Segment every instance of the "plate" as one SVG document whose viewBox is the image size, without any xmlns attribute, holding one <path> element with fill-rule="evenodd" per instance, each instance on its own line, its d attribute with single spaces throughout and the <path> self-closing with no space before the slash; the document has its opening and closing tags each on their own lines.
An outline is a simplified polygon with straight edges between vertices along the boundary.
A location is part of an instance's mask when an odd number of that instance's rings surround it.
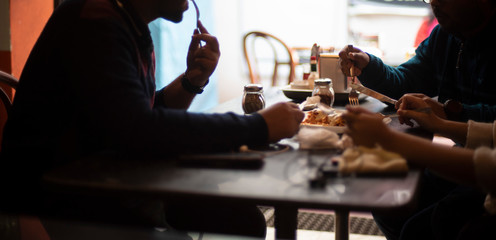
<svg viewBox="0 0 496 240">
<path fill-rule="evenodd" d="M 334 132 L 340 134 L 345 132 L 346 128 L 345 126 L 325 126 L 321 125 L 307 124 L 301 124 L 300 127 L 318 128 L 324 128 Z"/>
<path fill-rule="evenodd" d="M 300 102 L 305 101 L 307 97 L 311 97 L 312 95 L 312 90 L 308 89 L 292 89 L 290 85 L 288 85 L 284 87 L 283 86 L 282 90 L 285 96 L 297 102 Z M 349 93 L 335 93 L 335 99 L 334 104 L 339 105 L 344 105 L 348 104 L 348 97 Z M 366 96 L 362 94 L 359 95 L 359 100 L 362 100 L 366 98 Z"/>
<path fill-rule="evenodd" d="M 311 97 L 312 93 L 312 90 L 308 89 L 292 89 L 290 85 L 283 87 L 282 90 L 285 96 L 296 101 L 300 102 L 306 100 L 307 97 Z"/>
<path fill-rule="evenodd" d="M 339 134 L 344 133 L 346 129 L 346 126 L 328 126 L 313 124 L 300 124 L 300 127 L 320 128 L 324 128 Z M 389 117 L 385 117 L 384 119 L 383 117 L 383 122 L 387 125 L 391 123 L 392 119 Z"/>
</svg>

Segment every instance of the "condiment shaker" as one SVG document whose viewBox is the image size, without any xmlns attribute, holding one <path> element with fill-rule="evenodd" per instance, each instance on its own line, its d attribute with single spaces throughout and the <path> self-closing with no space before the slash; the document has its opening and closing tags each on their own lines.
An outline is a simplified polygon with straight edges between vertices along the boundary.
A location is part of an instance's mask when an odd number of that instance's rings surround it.
<svg viewBox="0 0 496 240">
<path fill-rule="evenodd" d="M 265 99 L 263 93 L 263 86 L 260 84 L 249 84 L 244 87 L 244 92 L 242 102 L 242 107 L 246 115 L 247 114 L 248 114 L 256 112 L 264 108 L 265 108 Z"/>
<path fill-rule="evenodd" d="M 331 79 L 327 78 L 325 79 L 318 79 L 314 81 L 314 88 L 312 94 L 312 96 L 320 96 L 320 102 L 329 106 L 330 107 L 332 107 L 334 102 L 335 96 L 334 89 L 333 91 L 332 83 Z"/>
</svg>

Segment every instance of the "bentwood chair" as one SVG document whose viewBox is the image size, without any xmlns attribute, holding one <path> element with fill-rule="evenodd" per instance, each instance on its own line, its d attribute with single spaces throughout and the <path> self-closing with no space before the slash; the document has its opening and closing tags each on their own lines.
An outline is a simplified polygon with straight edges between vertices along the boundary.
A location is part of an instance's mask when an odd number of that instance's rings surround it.
<svg viewBox="0 0 496 240">
<path fill-rule="evenodd" d="M 9 74 L 2 71 L 0 71 L 0 98 L 7 112 L 7 114 L 9 113 L 12 106 L 12 91 L 13 89 L 14 91 L 18 84 L 18 80 L 16 78 Z"/>
<path fill-rule="evenodd" d="M 3 106 L 4 107 L 0 106 L 0 145 L 1 141 L 3 132 L 3 126 L 5 123 L 11 110 L 12 106 L 13 93 L 16 88 L 18 84 L 18 80 L 10 74 L 0 71 L 0 99 Z M 0 150 L 1 152 L 1 147 Z"/>
<path fill-rule="evenodd" d="M 0 211 L 0 234 L 0 239 L 19 239 L 48 240 L 50 239 L 46 234 L 45 230 L 38 218 L 34 216 L 28 216 L 16 214 L 5 214 Z M 3 133 L 3 126 L 8 117 L 12 107 L 12 102 L 14 91 L 18 85 L 18 79 L 7 73 L 0 70 L 0 98 L 1 102 L 0 111 L 0 146 L 1 144 L 1 137 Z"/>
<path fill-rule="evenodd" d="M 244 35 L 243 40 L 243 45 L 244 55 L 248 68 L 251 83 L 255 83 L 262 84 L 262 76 L 272 74 L 271 83 L 272 87 L 278 85 L 278 80 L 280 76 L 284 76 L 285 74 L 279 74 L 279 67 L 286 65 L 286 69 L 288 69 L 287 80 L 286 84 L 290 84 L 295 78 L 295 61 L 292 49 L 287 44 L 277 37 L 268 33 L 257 31 L 253 31 Z"/>
</svg>

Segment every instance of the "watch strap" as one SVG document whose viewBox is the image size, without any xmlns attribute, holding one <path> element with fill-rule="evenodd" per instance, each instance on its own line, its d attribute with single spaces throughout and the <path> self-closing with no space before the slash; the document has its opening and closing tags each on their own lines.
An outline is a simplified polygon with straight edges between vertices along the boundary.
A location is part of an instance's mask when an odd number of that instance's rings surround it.
<svg viewBox="0 0 496 240">
<path fill-rule="evenodd" d="M 461 115 L 463 110 L 463 105 L 458 101 L 450 99 L 445 102 L 443 106 L 444 108 L 445 113 L 448 120 L 458 121 L 461 119 Z"/>
<path fill-rule="evenodd" d="M 181 79 L 181 83 L 183 88 L 187 91 L 191 93 L 197 94 L 201 94 L 204 90 L 205 86 L 209 83 L 209 81 L 208 79 L 204 86 L 195 86 L 191 84 L 188 77 L 184 74 Z"/>
</svg>

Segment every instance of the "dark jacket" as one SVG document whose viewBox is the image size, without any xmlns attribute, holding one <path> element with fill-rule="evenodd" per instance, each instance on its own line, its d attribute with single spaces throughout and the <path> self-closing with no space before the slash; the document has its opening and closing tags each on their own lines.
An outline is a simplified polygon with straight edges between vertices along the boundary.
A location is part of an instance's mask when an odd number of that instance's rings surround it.
<svg viewBox="0 0 496 240">
<path fill-rule="evenodd" d="M 395 98 L 399 98 L 406 93 L 424 93 L 432 97 L 438 96 L 441 103 L 449 99 L 457 100 L 463 103 L 462 121 L 470 119 L 477 121 L 490 122 L 496 119 L 496 44 L 496 16 L 493 16 L 488 26 L 477 36 L 463 42 L 458 38 L 446 32 L 438 25 L 431 34 L 416 50 L 416 56 L 396 68 L 386 65 L 378 58 L 369 54 L 371 60 L 359 78 L 364 85 Z"/>
<path fill-rule="evenodd" d="M 244 144 L 251 145 L 267 142 L 268 132 L 266 124 L 261 115 L 211 114 L 190 113 L 185 110 L 168 109 L 163 100 L 163 92 L 155 92 L 153 46 L 148 27 L 137 15 L 125 0 L 123 9 L 113 0 L 67 0 L 52 15 L 32 51 L 21 75 L 12 110 L 4 131 L 0 169 L 12 178 L 14 184 L 24 181 L 29 185 L 38 180 L 44 172 L 67 161 L 104 152 L 125 156 L 148 156 L 166 158 L 178 153 L 225 151 L 238 148 Z"/>
</svg>

